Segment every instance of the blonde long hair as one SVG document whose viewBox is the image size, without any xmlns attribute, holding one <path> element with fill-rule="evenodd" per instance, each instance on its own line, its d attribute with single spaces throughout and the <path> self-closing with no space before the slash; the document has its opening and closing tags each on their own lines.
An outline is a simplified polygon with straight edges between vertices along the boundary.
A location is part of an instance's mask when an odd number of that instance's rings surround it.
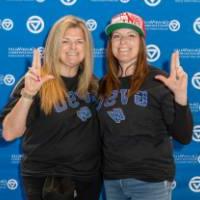
<svg viewBox="0 0 200 200">
<path fill-rule="evenodd" d="M 93 57 L 92 52 L 93 48 L 92 45 L 92 41 L 90 33 L 86 26 L 84 21 L 77 17 L 69 15 L 62 18 L 55 23 L 49 33 L 46 43 L 45 47 L 43 64 L 42 71 L 42 75 L 49 74 L 53 75 L 55 78 L 43 84 L 39 93 L 41 100 L 41 109 L 47 114 L 51 113 L 53 106 L 59 103 L 63 103 L 66 99 L 67 95 L 67 89 L 64 84 L 60 75 L 60 65 L 59 56 L 60 50 L 61 40 L 66 30 L 70 28 L 79 28 L 83 31 L 85 42 L 85 57 L 82 63 L 80 63 L 81 71 L 79 78 L 79 84 L 78 82 L 77 92 L 80 97 L 84 98 L 89 90 L 96 91 L 97 89 L 97 81 L 93 77 L 92 72 L 93 74 Z"/>
</svg>

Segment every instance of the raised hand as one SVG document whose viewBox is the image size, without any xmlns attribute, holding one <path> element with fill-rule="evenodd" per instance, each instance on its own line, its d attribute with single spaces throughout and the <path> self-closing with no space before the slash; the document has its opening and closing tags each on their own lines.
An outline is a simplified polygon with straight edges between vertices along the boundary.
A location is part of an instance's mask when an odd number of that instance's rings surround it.
<svg viewBox="0 0 200 200">
<path fill-rule="evenodd" d="M 40 54 L 38 50 L 39 49 L 34 49 L 33 55 L 32 68 L 31 66 L 25 76 L 25 83 L 24 90 L 29 94 L 33 96 L 38 92 L 43 84 L 47 81 L 54 78 L 52 75 L 49 75 L 41 76 L 41 61 Z"/>
<path fill-rule="evenodd" d="M 155 77 L 156 79 L 161 81 L 174 93 L 175 99 L 176 102 L 182 105 L 186 105 L 187 103 L 187 89 L 188 77 L 186 73 L 180 65 L 179 56 L 179 52 L 177 51 L 173 53 L 171 57 L 171 61 L 170 74 L 168 78 L 165 77 L 161 75 L 156 75 Z"/>
</svg>

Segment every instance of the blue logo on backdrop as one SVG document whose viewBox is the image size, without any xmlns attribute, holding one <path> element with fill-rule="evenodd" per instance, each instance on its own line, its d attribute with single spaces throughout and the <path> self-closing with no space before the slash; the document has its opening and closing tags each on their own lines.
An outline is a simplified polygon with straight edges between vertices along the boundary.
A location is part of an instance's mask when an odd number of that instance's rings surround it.
<svg viewBox="0 0 200 200">
<path fill-rule="evenodd" d="M 5 85 L 10 86 L 14 84 L 15 82 L 15 77 L 11 74 L 7 74 L 5 75 L 3 80 Z"/>
<path fill-rule="evenodd" d="M 175 20 L 171 20 L 169 24 L 169 29 L 174 32 L 178 31 L 180 28 L 180 22 L 179 21 L 174 19 Z"/>
<path fill-rule="evenodd" d="M 77 1 L 78 0 L 60 0 L 62 4 L 67 5 L 65 6 L 70 6 L 75 4 Z"/>
<path fill-rule="evenodd" d="M 134 96 L 134 103 L 139 106 L 146 107 L 148 103 L 148 95 L 147 91 L 141 91 L 137 92 Z"/>
<path fill-rule="evenodd" d="M 42 3 L 46 0 L 35 0 L 39 3 Z"/>
<path fill-rule="evenodd" d="M 85 122 L 86 121 L 90 118 L 91 118 L 92 115 L 90 109 L 86 106 L 82 107 L 81 107 L 79 111 L 77 111 L 77 115 L 81 120 Z"/>
<path fill-rule="evenodd" d="M 125 116 L 122 109 L 120 108 L 116 108 L 112 109 L 112 111 L 107 111 L 108 114 L 115 123 L 121 123 L 122 120 L 125 120 Z"/>
<path fill-rule="evenodd" d="M 151 45 L 147 45 L 147 58 L 149 62 L 154 62 L 158 60 L 160 56 L 160 51 L 159 47 L 153 44 L 149 44 Z"/>
<path fill-rule="evenodd" d="M 7 31 L 9 31 L 13 29 L 14 24 L 12 20 L 7 18 L 8 19 L 4 19 L 1 23 L 2 28 Z"/>
<path fill-rule="evenodd" d="M 126 3 L 130 2 L 130 0 L 120 0 L 121 3 Z"/>
<path fill-rule="evenodd" d="M 191 81 L 194 88 L 199 89 L 200 91 L 200 72 L 198 72 L 194 74 Z"/>
<path fill-rule="evenodd" d="M 93 19 L 90 19 L 86 21 L 86 24 L 89 31 L 93 31 L 96 30 L 97 26 L 97 22 Z"/>
<path fill-rule="evenodd" d="M 10 179 L 9 181 L 8 179 L 7 185 L 8 189 L 13 190 L 17 189 L 18 185 L 18 182 L 14 179 Z"/>
<path fill-rule="evenodd" d="M 149 6 L 153 7 L 158 5 L 159 3 L 160 5 L 161 0 L 144 0 L 145 3 Z"/>
<path fill-rule="evenodd" d="M 44 22 L 42 18 L 38 16 L 33 16 L 29 17 L 26 24 L 27 28 L 31 33 L 36 34 L 37 34 L 43 31 L 44 27 Z"/>
<path fill-rule="evenodd" d="M 171 189 L 173 190 L 177 187 L 175 186 L 177 185 L 175 180 L 174 180 L 171 185 Z"/>
<path fill-rule="evenodd" d="M 189 181 L 189 187 L 191 191 L 196 192 L 200 192 L 200 177 L 198 176 L 194 177 Z"/>
<path fill-rule="evenodd" d="M 193 127 L 193 134 L 192 139 L 196 142 L 200 142 L 200 125 L 197 125 Z"/>
<path fill-rule="evenodd" d="M 198 18 L 194 21 L 193 26 L 194 31 L 198 34 L 200 34 L 200 17 Z"/>
</svg>

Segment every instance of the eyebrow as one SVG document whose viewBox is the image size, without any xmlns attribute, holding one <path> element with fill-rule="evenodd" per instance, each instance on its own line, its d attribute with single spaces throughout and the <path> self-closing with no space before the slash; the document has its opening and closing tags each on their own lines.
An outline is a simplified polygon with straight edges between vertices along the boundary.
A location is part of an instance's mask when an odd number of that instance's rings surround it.
<svg viewBox="0 0 200 200">
<path fill-rule="evenodd" d="M 70 37 L 66 36 L 68 37 L 65 36 L 61 39 L 73 39 L 84 40 L 84 38 L 76 37 Z"/>
<path fill-rule="evenodd" d="M 131 30 L 127 32 L 125 33 L 127 34 L 132 33 L 137 34 L 137 32 Z M 117 33 L 118 34 L 123 34 L 121 33 L 117 31 L 116 30 L 113 34 Z"/>
</svg>

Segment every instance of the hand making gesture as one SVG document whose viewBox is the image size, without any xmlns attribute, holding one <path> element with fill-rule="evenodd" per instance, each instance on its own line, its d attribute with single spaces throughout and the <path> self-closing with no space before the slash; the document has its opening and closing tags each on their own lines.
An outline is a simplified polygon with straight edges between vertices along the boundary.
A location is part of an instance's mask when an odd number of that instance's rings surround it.
<svg viewBox="0 0 200 200">
<path fill-rule="evenodd" d="M 168 78 L 165 77 L 161 75 L 156 75 L 155 77 L 156 79 L 161 81 L 174 93 L 175 99 L 176 102 L 182 105 L 186 105 L 187 103 L 187 88 L 188 78 L 186 73 L 180 65 L 179 56 L 179 52 L 177 51 L 172 54 L 171 61 L 170 74 Z"/>
<path fill-rule="evenodd" d="M 41 62 L 40 54 L 38 50 L 39 49 L 34 49 L 33 55 L 32 68 L 31 66 L 25 76 L 25 83 L 24 90 L 29 94 L 33 96 L 37 94 L 37 93 L 40 89 L 43 84 L 49 80 L 54 78 L 53 75 L 47 75 L 41 76 L 41 67 L 42 69 Z"/>
</svg>

